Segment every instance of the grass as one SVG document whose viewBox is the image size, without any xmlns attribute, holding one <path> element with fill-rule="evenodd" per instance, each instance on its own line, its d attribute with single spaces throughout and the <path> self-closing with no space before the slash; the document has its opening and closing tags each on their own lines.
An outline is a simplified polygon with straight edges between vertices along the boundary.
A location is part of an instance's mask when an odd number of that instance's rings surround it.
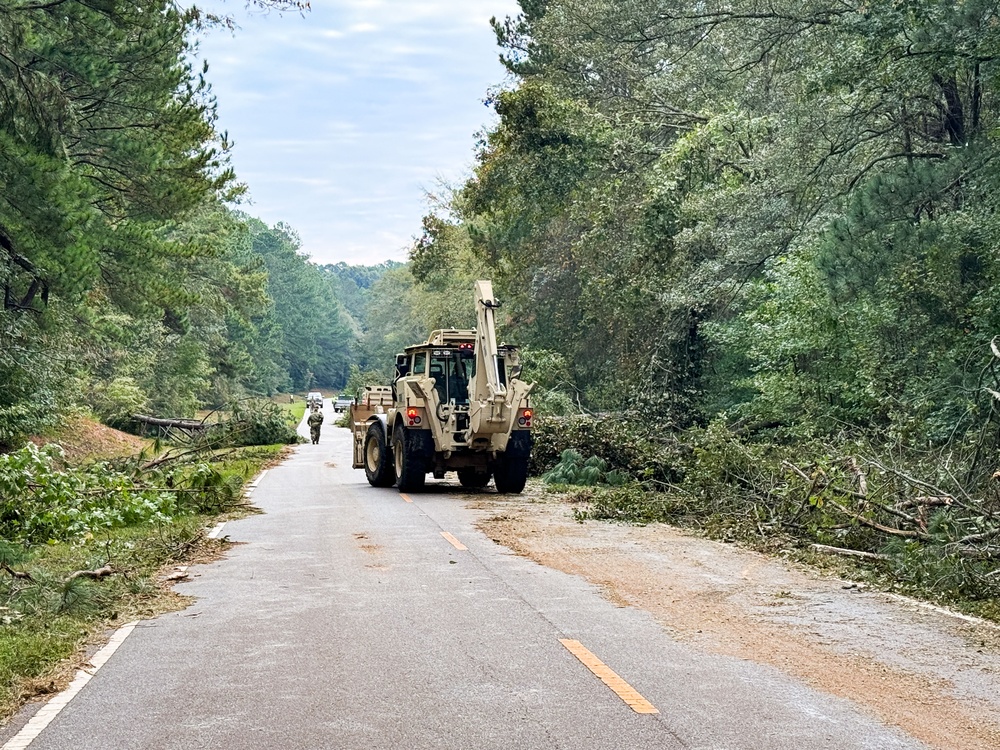
<svg viewBox="0 0 1000 750">
<path fill-rule="evenodd" d="M 286 411 L 289 417 L 289 422 L 295 426 L 297 426 L 301 421 L 305 413 L 306 407 L 306 403 L 300 400 L 293 403 L 281 403 L 282 408 Z"/>
<path fill-rule="evenodd" d="M 305 413 L 307 406 L 304 393 L 296 394 L 290 394 L 280 393 L 270 397 L 271 401 L 276 404 L 284 410 L 288 416 L 289 424 L 296 426 L 300 423 Z"/>
<path fill-rule="evenodd" d="M 8 718 L 24 702 L 38 694 L 58 690 L 73 671 L 62 663 L 80 652 L 88 640 L 133 619 L 148 617 L 183 606 L 183 600 L 157 581 L 162 567 L 189 558 L 196 549 L 204 555 L 210 546 L 220 546 L 202 538 L 202 529 L 210 520 L 205 517 L 189 517 L 168 526 L 148 526 L 123 529 L 79 542 L 40 546 L 29 551 L 16 568 L 31 575 L 32 580 L 5 579 L 0 586 L 4 625 L 0 631 L 0 720 Z M 100 580 L 66 580 L 75 570 L 93 570 L 110 563 L 119 573 Z"/>
<path fill-rule="evenodd" d="M 61 681 L 54 677 L 47 681 L 41 678 L 51 671 L 53 665 L 69 658 L 74 653 L 74 642 L 87 636 L 87 630 L 81 627 L 71 618 L 51 618 L 43 629 L 35 623 L 13 626 L 5 626 L 0 634 L 0 720 L 7 719 L 24 700 L 34 694 L 54 692 Z"/>
</svg>

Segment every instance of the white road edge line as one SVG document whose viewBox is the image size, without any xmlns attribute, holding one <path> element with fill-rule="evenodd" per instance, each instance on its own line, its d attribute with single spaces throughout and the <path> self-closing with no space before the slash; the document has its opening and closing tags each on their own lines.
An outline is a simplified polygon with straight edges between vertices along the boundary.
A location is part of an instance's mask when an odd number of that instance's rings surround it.
<svg viewBox="0 0 1000 750">
<path fill-rule="evenodd" d="M 997 630 L 1000 630 L 1000 625 L 981 618 L 961 613 L 902 595 L 890 593 L 883 594 L 891 599 L 916 607 L 929 610 L 937 613 L 968 622 L 975 625 Z"/>
<path fill-rule="evenodd" d="M 75 697 L 121 645 L 139 623 L 137 621 L 126 624 L 117 630 L 106 645 L 102 648 L 89 660 L 88 665 L 78 670 L 74 678 L 68 687 L 48 701 L 29 721 L 20 731 L 4 744 L 0 750 L 25 750 L 62 710 Z"/>
<path fill-rule="evenodd" d="M 253 492 L 256 490 L 259 483 L 267 473 L 269 469 L 263 469 L 253 480 L 244 487 L 243 496 L 245 499 L 249 499 Z"/>
<path fill-rule="evenodd" d="M 225 522 L 219 522 L 207 535 L 207 539 L 216 539 L 221 533 L 225 525 Z"/>
</svg>

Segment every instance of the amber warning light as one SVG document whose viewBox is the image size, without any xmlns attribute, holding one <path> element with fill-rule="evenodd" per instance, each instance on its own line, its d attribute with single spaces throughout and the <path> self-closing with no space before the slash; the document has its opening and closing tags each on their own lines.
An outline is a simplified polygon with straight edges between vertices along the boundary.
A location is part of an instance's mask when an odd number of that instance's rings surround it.
<svg viewBox="0 0 1000 750">
<path fill-rule="evenodd" d="M 418 408 L 414 407 L 408 407 L 406 410 L 406 415 L 408 422 L 409 426 L 419 425 L 421 421 L 421 416 L 420 416 Z"/>
<path fill-rule="evenodd" d="M 523 409 L 520 413 L 518 420 L 518 425 L 525 428 L 530 428 L 533 414 L 533 409 Z"/>
</svg>

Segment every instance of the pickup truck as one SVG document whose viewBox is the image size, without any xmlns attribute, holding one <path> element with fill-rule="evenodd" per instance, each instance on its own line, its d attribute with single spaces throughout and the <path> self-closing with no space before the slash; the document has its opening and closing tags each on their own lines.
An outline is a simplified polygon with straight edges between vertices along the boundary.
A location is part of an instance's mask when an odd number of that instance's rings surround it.
<svg viewBox="0 0 1000 750">
<path fill-rule="evenodd" d="M 355 398 L 341 393 L 333 402 L 333 407 L 335 412 L 340 413 L 347 411 L 355 402 Z"/>
</svg>

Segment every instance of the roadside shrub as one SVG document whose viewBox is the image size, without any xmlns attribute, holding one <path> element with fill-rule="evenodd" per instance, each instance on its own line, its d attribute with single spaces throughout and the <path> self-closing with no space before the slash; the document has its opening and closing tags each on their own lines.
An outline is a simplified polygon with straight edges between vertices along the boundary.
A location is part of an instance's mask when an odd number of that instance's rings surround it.
<svg viewBox="0 0 1000 750">
<path fill-rule="evenodd" d="M 123 426 L 129 424 L 132 415 L 143 411 L 148 401 L 145 394 L 133 378 L 129 377 L 117 377 L 109 383 L 96 385 L 90 394 L 85 396 L 91 407 L 94 411 L 106 424 L 114 426 Z"/>
<path fill-rule="evenodd" d="M 689 451 L 669 429 L 647 423 L 635 423 L 619 416 L 606 415 L 597 417 L 585 416 L 564 417 L 544 416 L 536 418 L 532 456 L 532 469 L 536 476 L 550 471 L 559 463 L 565 450 L 572 449 L 585 455 L 600 456 L 606 463 L 606 470 L 615 471 L 639 481 L 670 483 L 676 482 L 683 476 L 685 456 Z"/>
<path fill-rule="evenodd" d="M 25 436 L 43 431 L 54 426 L 58 420 L 58 414 L 55 409 L 55 399 L 48 393 L 38 393 L 34 401 L 28 400 L 9 405 L 0 405 L 0 449 L 12 447 L 22 442 Z"/>
<path fill-rule="evenodd" d="M 173 464 L 169 469 L 142 470 L 135 467 L 125 468 L 103 461 L 82 467 L 63 467 L 63 452 L 59 445 L 50 444 L 40 448 L 29 444 L 20 450 L 0 456 L 0 538 L 26 546 L 76 539 L 101 531 L 152 523 L 165 524 L 183 516 L 215 512 L 231 505 L 239 499 L 243 477 L 233 472 L 225 473 L 205 462 Z"/>
<path fill-rule="evenodd" d="M 268 399 L 252 398 L 232 402 L 227 408 L 229 418 L 221 427 L 221 432 L 209 433 L 209 439 L 213 442 L 241 446 L 280 444 L 291 444 L 299 441 L 299 437 L 294 427 L 290 426 L 285 411 L 278 405 Z"/>
<path fill-rule="evenodd" d="M 59 468 L 63 450 L 53 443 L 40 448 L 28 443 L 22 450 L 0 456 L 0 536 L 10 541 L 32 544 L 75 538 L 100 529 L 107 529 L 154 521 L 168 522 L 178 511 L 177 494 L 166 489 L 138 486 L 130 475 L 113 470 L 104 462 L 80 469 Z"/>
<path fill-rule="evenodd" d="M 607 484 L 617 486 L 624 484 L 627 479 L 625 475 L 619 472 L 607 470 L 607 462 L 602 458 L 594 456 L 584 460 L 580 453 L 572 449 L 566 449 L 562 454 L 560 462 L 551 470 L 542 476 L 542 480 L 547 484 L 556 484 L 586 486 L 592 486 L 600 484 Z"/>
</svg>

